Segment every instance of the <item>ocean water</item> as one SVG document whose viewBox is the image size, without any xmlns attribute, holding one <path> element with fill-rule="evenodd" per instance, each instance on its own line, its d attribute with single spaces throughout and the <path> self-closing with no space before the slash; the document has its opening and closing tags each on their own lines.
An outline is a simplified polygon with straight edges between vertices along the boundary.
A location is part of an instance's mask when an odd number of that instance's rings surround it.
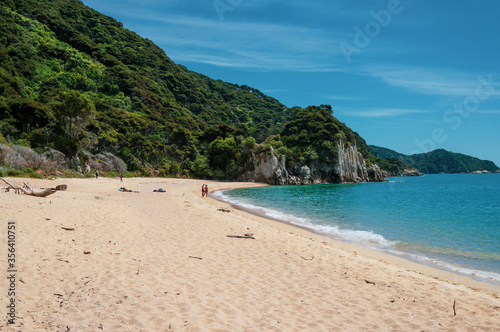
<svg viewBox="0 0 500 332">
<path fill-rule="evenodd" d="M 372 248 L 422 263 L 500 285 L 500 174 L 444 174 L 419 177 L 390 178 L 385 183 L 328 184 L 301 186 L 280 186 L 234 189 L 215 193 L 218 198 L 233 204 L 264 213 L 270 217 L 305 227 L 336 239 Z"/>
</svg>

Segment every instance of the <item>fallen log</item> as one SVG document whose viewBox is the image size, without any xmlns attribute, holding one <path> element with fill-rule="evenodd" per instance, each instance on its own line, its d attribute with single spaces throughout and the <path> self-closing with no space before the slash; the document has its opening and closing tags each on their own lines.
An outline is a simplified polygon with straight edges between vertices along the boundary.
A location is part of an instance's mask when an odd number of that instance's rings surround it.
<svg viewBox="0 0 500 332">
<path fill-rule="evenodd" d="M 13 185 L 4 179 L 0 178 L 3 181 L 9 186 L 8 189 L 5 188 L 6 191 L 10 191 L 8 190 L 13 189 L 18 193 L 21 192 L 25 194 L 25 195 L 29 195 L 39 197 L 45 197 L 54 193 L 57 191 L 51 188 L 50 188 L 39 191 L 35 190 L 26 183 L 24 181 L 24 187 L 16 186 Z"/>
</svg>

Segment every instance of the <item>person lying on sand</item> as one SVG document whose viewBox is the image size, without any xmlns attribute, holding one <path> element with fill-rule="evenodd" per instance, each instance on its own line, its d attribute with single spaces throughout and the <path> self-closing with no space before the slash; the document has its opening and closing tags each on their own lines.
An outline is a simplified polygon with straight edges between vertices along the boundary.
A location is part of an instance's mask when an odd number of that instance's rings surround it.
<svg viewBox="0 0 500 332">
<path fill-rule="evenodd" d="M 135 191 L 128 189 L 125 188 L 125 187 L 121 187 L 120 186 L 119 191 L 126 192 L 130 192 L 139 193 L 139 191 Z"/>
<path fill-rule="evenodd" d="M 153 190 L 153 192 L 164 192 L 166 191 L 162 188 L 157 189 L 159 190 L 154 189 L 156 190 Z"/>
</svg>

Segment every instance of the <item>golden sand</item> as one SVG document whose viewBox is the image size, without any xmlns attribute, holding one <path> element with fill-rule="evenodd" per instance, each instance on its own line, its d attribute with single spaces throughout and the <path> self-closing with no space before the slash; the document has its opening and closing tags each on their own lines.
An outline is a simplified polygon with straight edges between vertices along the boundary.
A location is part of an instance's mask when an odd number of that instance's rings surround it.
<svg viewBox="0 0 500 332">
<path fill-rule="evenodd" d="M 8 277 L 8 223 L 15 224 L 15 324 L 7 326 L 10 281 L 5 277 L 0 285 L 1 310 L 0 330 L 99 331 L 428 331 L 500 331 L 500 287 L 491 285 L 313 234 L 302 229 L 251 215 L 218 201 L 201 197 L 201 184 L 207 182 L 210 190 L 251 185 L 243 183 L 227 183 L 174 179 L 123 179 L 84 179 L 28 180 L 31 186 L 38 188 L 67 184 L 69 190 L 41 198 L 0 192 L 1 233 L 0 266 Z M 242 235 L 252 233 L 255 239 L 231 238 L 226 235 Z M 26 180 L 10 178 L 10 183 L 21 184 Z M 140 192 L 119 192 L 121 186 Z M 162 187 L 166 193 L 152 192 Z M 218 211 L 222 206 L 231 212 Z"/>
</svg>

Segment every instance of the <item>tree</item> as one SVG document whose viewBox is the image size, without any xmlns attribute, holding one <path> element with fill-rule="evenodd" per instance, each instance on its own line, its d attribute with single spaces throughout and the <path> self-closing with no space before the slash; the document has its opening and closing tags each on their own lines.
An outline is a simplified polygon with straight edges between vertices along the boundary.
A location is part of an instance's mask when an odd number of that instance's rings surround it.
<svg viewBox="0 0 500 332">
<path fill-rule="evenodd" d="M 252 150 L 254 149 L 256 144 L 256 140 L 252 137 L 247 137 L 243 142 L 243 148 L 246 150 Z"/>
<path fill-rule="evenodd" d="M 236 141 L 231 137 L 221 140 L 223 139 L 215 139 L 209 146 L 210 165 L 215 169 L 219 169 L 223 171 L 229 171 L 228 166 L 235 160 L 237 151 L 238 151 Z"/>
<path fill-rule="evenodd" d="M 65 135 L 67 139 L 59 141 L 70 145 L 62 148 L 74 156 L 78 156 L 82 150 L 87 149 L 97 143 L 97 139 L 96 135 L 85 130 L 88 125 L 95 117 L 95 108 L 93 103 L 86 97 L 77 91 L 72 91 L 64 93 L 60 96 L 60 101 L 54 104 L 52 108 L 59 128 Z"/>
<path fill-rule="evenodd" d="M 207 178 L 212 176 L 212 172 L 209 166 L 208 159 L 207 157 L 202 155 L 198 154 L 192 165 L 192 170 L 196 175 L 201 177 L 203 178 Z"/>
</svg>

